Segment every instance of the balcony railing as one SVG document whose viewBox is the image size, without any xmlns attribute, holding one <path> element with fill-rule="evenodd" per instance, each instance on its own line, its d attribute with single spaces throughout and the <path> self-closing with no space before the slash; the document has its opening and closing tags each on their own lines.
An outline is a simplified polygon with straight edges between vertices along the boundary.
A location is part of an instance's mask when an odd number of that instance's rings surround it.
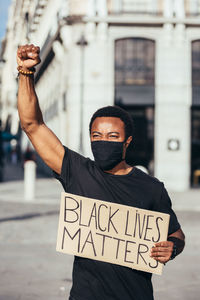
<svg viewBox="0 0 200 300">
<path fill-rule="evenodd" d="M 157 15 L 161 15 L 163 11 L 163 8 L 164 4 L 162 3 L 166 0 L 108 0 L 108 13 L 111 14 L 138 14 Z"/>
<path fill-rule="evenodd" d="M 185 3 L 185 8 L 186 16 L 190 17 L 195 16 L 199 16 L 200 14 L 200 0 L 186 0 Z"/>
<path fill-rule="evenodd" d="M 69 15 L 75 15 L 73 16 L 80 15 L 78 16 L 85 15 L 86 15 L 88 10 L 89 0 L 69 0 Z"/>
<path fill-rule="evenodd" d="M 107 0 L 108 6 L 108 14 L 133 14 L 152 15 L 156 16 L 175 17 L 191 17 L 200 15 L 200 0 Z"/>
<path fill-rule="evenodd" d="M 92 17 L 98 16 L 115 15 L 126 15 L 131 14 L 140 15 L 159 16 L 163 16 L 167 18 L 177 18 L 194 17 L 200 15 L 200 0 L 69 0 L 68 4 L 69 12 L 69 16 L 84 16 L 84 15 Z"/>
</svg>

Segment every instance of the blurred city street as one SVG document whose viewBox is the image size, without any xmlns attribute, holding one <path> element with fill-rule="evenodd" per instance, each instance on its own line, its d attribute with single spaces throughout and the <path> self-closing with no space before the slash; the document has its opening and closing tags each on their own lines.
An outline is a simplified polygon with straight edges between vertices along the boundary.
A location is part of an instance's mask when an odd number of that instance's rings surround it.
<svg viewBox="0 0 200 300">
<path fill-rule="evenodd" d="M 23 180 L 6 182 L 0 184 L 0 201 L 1 205 L 0 216 L 0 245 L 1 249 L 0 254 L 0 300 L 47 300 L 68 299 L 69 292 L 71 284 L 71 273 L 73 257 L 56 252 L 56 240 L 59 211 L 60 192 L 63 190 L 61 186 L 55 179 L 49 179 L 41 178 L 36 180 L 36 197 L 34 201 L 28 202 L 23 199 Z M 170 193 L 173 200 L 173 205 L 186 236 L 186 246 L 182 255 L 166 265 L 162 276 L 154 275 L 153 279 L 154 285 L 155 300 L 173 300 L 177 299 L 186 300 L 190 299 L 195 300 L 199 299 L 200 287 L 199 288 L 200 276 L 200 254 L 199 250 L 200 242 L 200 208 L 199 197 L 200 193 L 198 189 L 194 189 L 184 193 Z M 12 177 L 16 171 L 14 168 Z"/>
</svg>

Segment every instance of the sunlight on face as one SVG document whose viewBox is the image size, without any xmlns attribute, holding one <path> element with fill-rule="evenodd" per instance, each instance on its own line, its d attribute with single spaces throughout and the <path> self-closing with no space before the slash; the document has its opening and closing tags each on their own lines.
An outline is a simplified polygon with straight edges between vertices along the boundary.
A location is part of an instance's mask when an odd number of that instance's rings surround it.
<svg viewBox="0 0 200 300">
<path fill-rule="evenodd" d="M 91 141 L 105 140 L 106 141 L 114 141 L 123 142 L 125 139 L 125 130 L 123 121 L 120 118 L 116 117 L 97 117 L 92 124 L 91 131 L 91 136 L 90 134 Z"/>
</svg>

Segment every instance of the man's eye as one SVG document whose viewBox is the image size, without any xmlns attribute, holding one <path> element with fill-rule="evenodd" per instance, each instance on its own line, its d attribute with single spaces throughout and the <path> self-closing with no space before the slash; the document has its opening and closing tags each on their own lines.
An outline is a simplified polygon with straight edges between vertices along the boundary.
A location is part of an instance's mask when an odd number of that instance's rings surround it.
<svg viewBox="0 0 200 300">
<path fill-rule="evenodd" d="M 109 136 L 112 138 L 118 138 L 118 136 L 114 135 Z"/>
</svg>

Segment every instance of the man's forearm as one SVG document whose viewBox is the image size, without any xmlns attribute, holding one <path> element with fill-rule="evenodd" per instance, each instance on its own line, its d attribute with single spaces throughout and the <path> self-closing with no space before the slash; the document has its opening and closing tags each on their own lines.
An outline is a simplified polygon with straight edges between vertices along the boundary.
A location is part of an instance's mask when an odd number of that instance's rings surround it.
<svg viewBox="0 0 200 300">
<path fill-rule="evenodd" d="M 21 125 L 23 130 L 28 133 L 29 132 L 33 130 L 34 130 L 34 128 L 43 123 L 43 119 L 41 111 L 39 105 L 37 96 L 35 90 L 34 84 L 34 80 L 33 76 L 28 76 L 20 74 L 19 77 L 18 101 L 18 108 Z"/>
</svg>

